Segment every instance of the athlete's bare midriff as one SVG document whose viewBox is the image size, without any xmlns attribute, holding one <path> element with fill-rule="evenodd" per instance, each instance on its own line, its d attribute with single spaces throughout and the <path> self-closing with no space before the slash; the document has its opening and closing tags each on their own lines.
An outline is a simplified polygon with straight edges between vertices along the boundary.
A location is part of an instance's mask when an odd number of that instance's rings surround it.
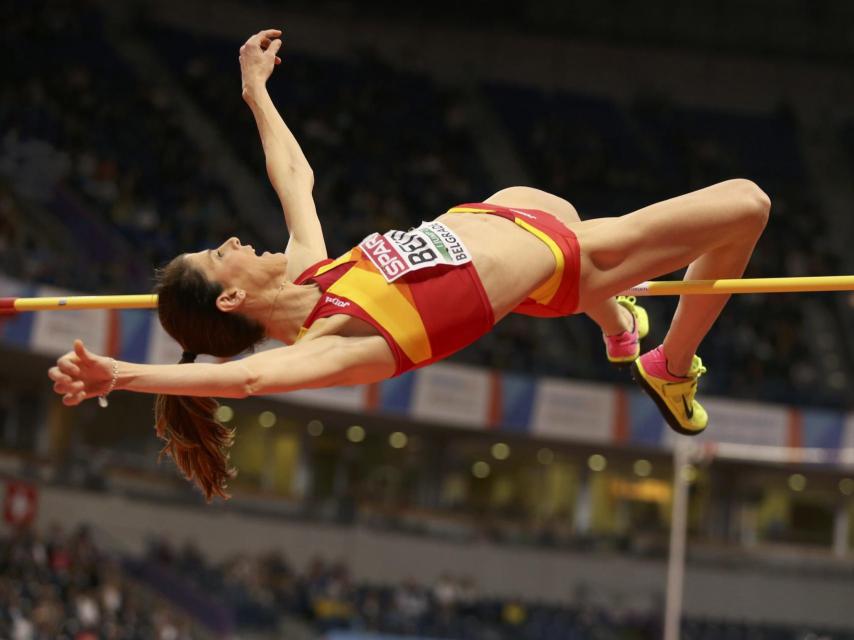
<svg viewBox="0 0 854 640">
<path fill-rule="evenodd" d="M 443 215 L 436 219 L 455 232 L 469 250 L 474 265 L 491 305 L 496 322 L 506 316 L 552 275 L 556 266 L 554 257 L 548 247 L 535 236 L 508 219 L 492 215 L 478 215 L 454 213 Z M 304 338 L 309 339 L 330 334 L 351 337 L 373 335 L 379 335 L 378 331 L 368 323 L 354 317 L 342 314 L 336 314 L 316 321 Z"/>
<path fill-rule="evenodd" d="M 442 215 L 437 219 L 455 232 L 468 249 L 475 267 L 494 312 L 496 321 L 508 314 L 534 290 L 552 275 L 556 267 L 555 259 L 549 248 L 538 238 L 508 219 L 494 215 L 480 215 L 451 213 Z"/>
</svg>

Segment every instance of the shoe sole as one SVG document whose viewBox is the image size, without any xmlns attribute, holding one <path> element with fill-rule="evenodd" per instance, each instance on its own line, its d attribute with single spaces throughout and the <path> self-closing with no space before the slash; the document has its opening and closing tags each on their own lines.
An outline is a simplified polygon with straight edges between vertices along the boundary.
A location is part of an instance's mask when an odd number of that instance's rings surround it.
<svg viewBox="0 0 854 640">
<path fill-rule="evenodd" d="M 689 436 L 696 436 L 705 431 L 708 425 L 699 430 L 688 430 L 682 426 L 667 404 L 647 381 L 642 373 L 637 360 L 632 363 L 631 372 L 633 379 L 654 402 L 672 430 L 682 435 Z"/>
<path fill-rule="evenodd" d="M 612 359 L 611 357 L 608 357 L 608 361 L 617 368 L 622 369 L 626 368 L 636 361 L 640 354 L 638 351 L 638 354 L 629 357 Z"/>
</svg>

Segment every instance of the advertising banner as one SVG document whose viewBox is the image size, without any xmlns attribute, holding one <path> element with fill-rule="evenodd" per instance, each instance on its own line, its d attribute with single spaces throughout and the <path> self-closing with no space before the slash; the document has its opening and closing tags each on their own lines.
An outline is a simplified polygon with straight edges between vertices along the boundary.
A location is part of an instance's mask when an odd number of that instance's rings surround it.
<svg viewBox="0 0 854 640">
<path fill-rule="evenodd" d="M 536 392 L 531 433 L 564 440 L 603 443 L 613 442 L 616 413 L 616 391 L 612 386 L 589 383 L 572 382 L 545 378 L 540 380 Z"/>
<path fill-rule="evenodd" d="M 445 423 L 451 426 L 459 426 L 476 429 L 484 429 L 488 422 L 491 397 L 490 371 L 468 366 L 444 363 L 440 363 L 418 370 L 413 391 L 411 415 L 416 418 Z"/>
<path fill-rule="evenodd" d="M 110 334 L 110 312 L 102 310 L 79 310 L 77 311 L 55 311 L 26 314 L 32 316 L 33 325 L 30 345 L 33 351 L 50 356 L 58 356 L 70 350 L 75 339 L 82 339 L 85 345 L 97 353 L 104 353 L 108 351 Z M 80 295 L 50 287 L 40 287 L 36 295 L 40 297 L 52 297 L 74 295 Z"/>
</svg>

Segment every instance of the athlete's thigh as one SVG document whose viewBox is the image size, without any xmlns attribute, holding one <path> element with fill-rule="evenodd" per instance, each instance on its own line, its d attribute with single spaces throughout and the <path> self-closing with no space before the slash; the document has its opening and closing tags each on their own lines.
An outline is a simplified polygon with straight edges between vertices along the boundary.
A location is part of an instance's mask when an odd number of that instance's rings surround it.
<svg viewBox="0 0 854 640">
<path fill-rule="evenodd" d="M 514 186 L 500 190 L 483 202 L 509 207 L 535 209 L 549 213 L 557 217 L 568 226 L 572 226 L 580 221 L 580 217 L 576 209 L 570 202 L 556 195 L 535 188 L 523 186 Z"/>
<path fill-rule="evenodd" d="M 597 226 L 582 222 L 574 229 L 581 245 L 582 261 L 582 299 L 601 299 L 642 282 L 683 268 L 700 256 L 720 246 L 739 242 L 743 238 L 745 242 L 755 242 L 758 217 L 746 218 L 741 202 L 749 199 L 750 193 L 740 194 L 741 185 L 722 183 L 648 206 L 621 217 L 607 219 Z"/>
</svg>

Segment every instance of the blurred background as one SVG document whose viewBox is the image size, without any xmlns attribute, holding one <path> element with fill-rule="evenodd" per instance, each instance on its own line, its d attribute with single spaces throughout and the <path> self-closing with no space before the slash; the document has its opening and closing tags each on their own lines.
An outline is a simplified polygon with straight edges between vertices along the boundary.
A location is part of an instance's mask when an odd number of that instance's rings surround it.
<svg viewBox="0 0 854 640">
<path fill-rule="evenodd" d="M 180 351 L 147 311 L 32 314 L 0 322 L 0 478 L 4 503 L 0 537 L 0 639 L 201 638 L 546 640 L 662 638 L 670 530 L 688 535 L 680 637 L 697 640 L 809 640 L 854 638 L 854 357 L 854 297 L 841 293 L 734 297 L 699 352 L 710 370 L 701 383 L 714 422 L 700 449 L 674 467 L 674 439 L 650 402 L 606 362 L 600 335 L 588 319 L 507 317 L 489 336 L 443 363 L 370 387 L 305 392 L 223 404 L 218 417 L 239 432 L 231 459 L 239 469 L 230 502 L 207 505 L 167 459 L 159 461 L 150 398 L 116 393 L 107 409 L 63 409 L 44 375 L 50 362 L 80 336 L 94 349 L 133 361 L 177 362 Z M 0 296 L 147 292 L 154 269 L 178 253 L 213 246 L 233 234 L 261 249 L 281 251 L 287 237 L 250 111 L 241 100 L 237 49 L 250 34 L 268 26 L 284 29 L 283 61 L 267 86 L 314 168 L 316 199 L 331 255 L 339 255 L 371 231 L 407 227 L 516 183 L 550 190 L 574 202 L 583 218 L 615 215 L 731 177 L 752 178 L 773 198 L 772 218 L 746 276 L 854 274 L 854 5 L 842 0 L 599 1 L 358 3 L 341 0 L 147 1 L 7 0 L 0 5 L 4 66 L 0 94 Z M 676 299 L 650 299 L 650 348 L 661 341 Z M 672 518 L 672 506 L 684 489 L 684 517 Z"/>
</svg>

